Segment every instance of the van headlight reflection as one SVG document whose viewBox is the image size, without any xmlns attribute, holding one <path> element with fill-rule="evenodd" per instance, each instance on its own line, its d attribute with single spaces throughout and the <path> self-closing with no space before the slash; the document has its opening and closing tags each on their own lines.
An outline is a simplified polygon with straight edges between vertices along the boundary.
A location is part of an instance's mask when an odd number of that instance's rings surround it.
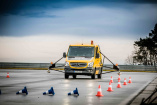
<svg viewBox="0 0 157 105">
<path fill-rule="evenodd" d="M 69 66 L 69 62 L 65 62 L 65 66 Z"/>
<path fill-rule="evenodd" d="M 93 67 L 94 62 L 90 62 L 89 64 L 88 62 L 88 67 Z"/>
</svg>

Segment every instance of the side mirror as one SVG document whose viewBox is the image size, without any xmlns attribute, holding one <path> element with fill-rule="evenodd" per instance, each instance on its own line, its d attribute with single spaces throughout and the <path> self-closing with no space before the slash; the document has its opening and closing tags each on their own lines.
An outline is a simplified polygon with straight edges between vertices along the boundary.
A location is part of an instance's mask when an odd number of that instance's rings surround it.
<svg viewBox="0 0 157 105">
<path fill-rule="evenodd" d="M 99 53 L 97 53 L 96 56 L 96 58 L 99 58 Z"/>
<path fill-rule="evenodd" d="M 63 56 L 65 59 L 66 57 L 66 53 L 64 51 Z"/>
</svg>

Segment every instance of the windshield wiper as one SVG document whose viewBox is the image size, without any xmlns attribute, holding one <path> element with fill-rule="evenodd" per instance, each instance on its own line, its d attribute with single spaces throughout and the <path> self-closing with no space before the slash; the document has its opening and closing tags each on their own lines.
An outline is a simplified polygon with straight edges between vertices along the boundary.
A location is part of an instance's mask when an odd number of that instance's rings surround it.
<svg viewBox="0 0 157 105">
<path fill-rule="evenodd" d="M 70 58 L 80 57 L 91 58 L 90 56 L 67 56 Z"/>
<path fill-rule="evenodd" d="M 73 56 L 67 56 L 70 58 L 76 58 Z"/>
<path fill-rule="evenodd" d="M 90 56 L 76 56 L 79 57 L 91 58 Z"/>
<path fill-rule="evenodd" d="M 93 57 L 87 56 L 84 57 L 87 58 L 91 58 Z"/>
</svg>

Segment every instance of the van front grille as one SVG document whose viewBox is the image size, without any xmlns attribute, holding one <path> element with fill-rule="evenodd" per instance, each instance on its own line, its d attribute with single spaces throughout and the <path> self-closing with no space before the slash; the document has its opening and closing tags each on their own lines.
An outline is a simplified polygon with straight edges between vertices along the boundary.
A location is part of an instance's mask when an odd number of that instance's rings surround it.
<svg viewBox="0 0 157 105">
<path fill-rule="evenodd" d="M 73 62 L 69 64 L 73 67 L 86 67 L 87 65 L 87 63 L 77 63 Z"/>
</svg>

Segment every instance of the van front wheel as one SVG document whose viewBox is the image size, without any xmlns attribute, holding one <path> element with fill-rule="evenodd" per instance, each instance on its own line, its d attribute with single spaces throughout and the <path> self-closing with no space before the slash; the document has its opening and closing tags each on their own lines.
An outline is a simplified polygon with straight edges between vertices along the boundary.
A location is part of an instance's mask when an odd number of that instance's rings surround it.
<svg viewBox="0 0 157 105">
<path fill-rule="evenodd" d="M 95 71 L 91 76 L 92 79 L 95 79 Z"/>
<path fill-rule="evenodd" d="M 73 75 L 73 79 L 76 79 L 76 75 Z"/>
<path fill-rule="evenodd" d="M 94 79 L 95 79 L 95 74 L 91 75 L 91 78 Z"/>
<path fill-rule="evenodd" d="M 70 76 L 65 73 L 65 79 L 68 79 L 69 77 Z"/>
<path fill-rule="evenodd" d="M 101 79 L 102 75 L 102 67 L 101 70 L 100 74 L 98 74 L 98 79 Z"/>
</svg>

